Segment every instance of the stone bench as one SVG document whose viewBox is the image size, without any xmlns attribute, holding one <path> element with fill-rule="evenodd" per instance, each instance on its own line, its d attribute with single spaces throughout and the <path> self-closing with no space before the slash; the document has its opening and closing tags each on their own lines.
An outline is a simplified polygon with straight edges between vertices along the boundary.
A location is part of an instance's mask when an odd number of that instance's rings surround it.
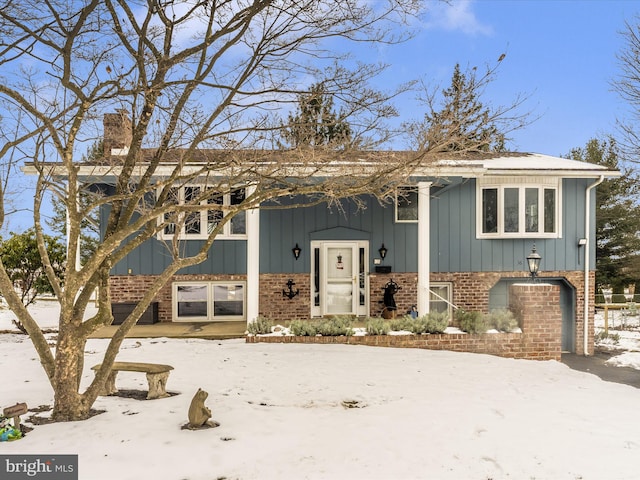
<svg viewBox="0 0 640 480">
<path fill-rule="evenodd" d="M 116 394 L 118 390 L 115 385 L 116 375 L 121 371 L 139 372 L 146 373 L 149 388 L 148 391 L 147 399 L 167 398 L 169 395 L 166 391 L 166 384 L 169 374 L 173 367 L 169 365 L 149 363 L 129 362 L 114 362 L 103 389 L 100 394 L 103 395 L 109 395 Z M 91 368 L 96 372 L 99 370 L 102 364 L 97 364 Z"/>
</svg>

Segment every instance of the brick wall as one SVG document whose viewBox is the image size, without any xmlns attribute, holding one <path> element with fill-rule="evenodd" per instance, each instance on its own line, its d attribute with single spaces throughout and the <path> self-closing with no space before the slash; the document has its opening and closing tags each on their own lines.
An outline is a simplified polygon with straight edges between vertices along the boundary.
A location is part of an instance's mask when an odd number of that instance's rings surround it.
<svg viewBox="0 0 640 480">
<path fill-rule="evenodd" d="M 254 336 L 246 336 L 246 343 L 302 343 L 325 344 L 351 344 L 384 347 L 409 348 L 416 348 L 490 354 L 508 358 L 516 358 L 542 360 L 561 360 L 561 343 L 562 315 L 560 305 L 560 285 L 539 284 L 516 284 L 510 287 L 510 307 L 521 325 L 522 333 L 408 335 L 348 336 L 270 336 L 266 337 Z"/>
<path fill-rule="evenodd" d="M 510 285 L 510 309 L 516 318 L 524 333 L 522 347 L 528 358 L 536 358 L 561 360 L 562 313 L 560 303 L 560 286 L 541 283 L 521 284 Z"/>
<path fill-rule="evenodd" d="M 120 276 L 110 276 L 111 294 L 113 303 L 119 303 L 138 302 L 158 277 L 154 275 L 120 275 Z M 164 285 L 154 299 L 158 304 L 158 318 L 160 322 L 173 322 L 172 299 L 172 286 L 173 282 L 186 281 L 246 281 L 246 275 L 176 275 L 172 277 L 171 281 Z"/>
<path fill-rule="evenodd" d="M 311 288 L 309 274 L 260 274 L 259 314 L 278 321 L 310 318 Z M 453 303 L 467 310 L 488 312 L 489 304 L 489 291 L 501 278 L 528 277 L 527 272 L 486 272 L 468 273 L 432 273 L 431 282 L 451 282 L 453 286 Z M 372 316 L 379 315 L 383 307 L 382 303 L 384 286 L 392 278 L 401 288 L 395 296 L 398 315 L 402 315 L 417 303 L 417 273 L 375 274 L 369 276 L 370 286 L 370 311 Z M 137 302 L 157 277 L 153 276 L 129 275 L 127 276 L 111 276 L 112 302 Z M 578 354 L 584 354 L 584 316 L 583 312 L 584 300 L 584 277 L 582 272 L 545 272 L 539 281 L 544 281 L 544 276 L 558 278 L 564 277 L 575 289 L 577 305 L 575 323 L 575 349 Z M 171 282 L 176 281 L 246 281 L 246 275 L 179 275 L 161 289 L 155 300 L 159 303 L 159 320 L 163 322 L 172 322 Z M 593 355 L 594 341 L 594 304 L 590 301 L 589 324 L 588 353 Z M 299 290 L 299 294 L 292 299 L 283 296 L 282 292 L 290 278 L 295 282 L 294 290 Z M 595 276 L 592 271 L 590 279 L 590 298 L 593 300 Z"/>
<path fill-rule="evenodd" d="M 275 321 L 279 321 L 297 319 L 310 319 L 311 287 L 309 274 L 260 274 L 259 311 L 260 315 L 267 317 Z M 295 284 L 292 289 L 299 292 L 296 296 L 290 299 L 283 295 L 283 290 L 287 292 L 290 291 L 286 283 L 291 279 Z"/>
</svg>

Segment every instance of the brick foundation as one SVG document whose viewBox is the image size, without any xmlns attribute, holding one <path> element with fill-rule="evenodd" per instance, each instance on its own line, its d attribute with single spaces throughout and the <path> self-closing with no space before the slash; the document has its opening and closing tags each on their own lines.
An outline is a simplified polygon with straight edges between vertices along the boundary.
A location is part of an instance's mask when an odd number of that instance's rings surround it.
<svg viewBox="0 0 640 480">
<path fill-rule="evenodd" d="M 510 307 L 521 325 L 522 333 L 462 334 L 396 335 L 364 336 L 266 336 L 246 336 L 246 343 L 296 343 L 319 344 L 349 344 L 384 347 L 415 348 L 489 354 L 509 358 L 544 360 L 561 360 L 561 343 L 562 315 L 560 305 L 560 286 L 539 283 L 537 284 L 515 284 L 510 287 Z"/>
<path fill-rule="evenodd" d="M 259 314 L 276 322 L 281 322 L 296 319 L 309 319 L 311 310 L 311 278 L 308 273 L 302 274 L 260 274 Z M 453 286 L 453 303 L 466 310 L 488 313 L 490 289 L 503 278 L 528 278 L 526 272 L 467 272 L 463 273 L 431 273 L 431 282 L 451 282 Z M 370 286 L 370 316 L 379 316 L 383 306 L 382 301 L 385 283 L 393 279 L 401 288 L 395 296 L 398 315 L 402 315 L 417 303 L 417 273 L 376 274 L 372 273 L 369 278 Z M 570 272 L 544 272 L 539 281 L 544 281 L 544 277 L 564 278 L 575 288 L 576 300 L 575 339 L 575 350 L 577 354 L 584 354 L 584 274 L 578 270 Z M 137 302 L 157 277 L 140 275 L 111 276 L 112 302 Z M 176 281 L 246 281 L 246 275 L 177 275 L 163 287 L 157 295 L 159 322 L 172 322 L 172 283 Z M 594 344 L 594 303 L 590 301 L 589 322 L 588 354 L 593 354 Z M 289 279 L 295 281 L 294 290 L 299 290 L 299 294 L 290 299 L 282 294 Z M 590 279 L 590 299 L 594 298 L 595 275 L 592 271 Z M 451 336 L 446 341 L 451 342 Z"/>
<path fill-rule="evenodd" d="M 122 276 L 111 276 L 110 280 L 112 303 L 119 303 L 137 302 L 141 299 L 145 292 L 157 278 L 157 276 L 151 275 L 124 275 Z M 246 281 L 246 275 L 177 275 L 172 277 L 171 281 L 164 285 L 154 299 L 158 304 L 158 320 L 161 322 L 173 322 L 172 297 L 172 282 L 187 281 Z"/>
</svg>

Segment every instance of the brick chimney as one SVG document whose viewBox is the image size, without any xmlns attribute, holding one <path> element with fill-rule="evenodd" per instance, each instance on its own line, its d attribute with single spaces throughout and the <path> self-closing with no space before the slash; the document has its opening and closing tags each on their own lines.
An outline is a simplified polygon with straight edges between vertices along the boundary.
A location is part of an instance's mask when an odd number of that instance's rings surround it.
<svg viewBox="0 0 640 480">
<path fill-rule="evenodd" d="M 104 115 L 103 120 L 104 137 L 103 141 L 105 158 L 111 155 L 126 155 L 130 146 L 132 139 L 132 127 L 131 120 L 124 109 L 114 113 L 109 113 Z"/>
</svg>

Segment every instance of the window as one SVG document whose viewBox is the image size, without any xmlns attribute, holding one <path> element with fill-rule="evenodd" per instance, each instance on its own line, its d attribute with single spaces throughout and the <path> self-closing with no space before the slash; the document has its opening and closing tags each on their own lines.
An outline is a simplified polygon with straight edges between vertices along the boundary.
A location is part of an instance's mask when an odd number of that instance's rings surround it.
<svg viewBox="0 0 640 480">
<path fill-rule="evenodd" d="M 418 188 L 414 186 L 405 186 L 397 188 L 396 197 L 396 222 L 418 222 Z"/>
<path fill-rule="evenodd" d="M 436 312 L 440 313 L 445 312 L 448 314 L 450 324 L 452 321 L 452 284 L 447 282 L 430 282 L 429 303 L 430 312 Z"/>
<path fill-rule="evenodd" d="M 166 203 L 177 205 L 183 205 L 191 203 L 202 205 L 201 209 L 191 212 L 180 214 L 180 239 L 204 239 L 214 231 L 224 216 L 222 207 L 242 204 L 245 199 L 245 189 L 234 190 L 230 193 L 217 195 L 207 190 L 211 188 L 203 185 L 190 185 L 182 187 L 175 187 L 170 190 Z M 220 237 L 225 238 L 246 238 L 246 212 L 242 211 L 235 214 L 223 227 Z M 172 238 L 176 233 L 177 223 L 168 223 L 174 214 L 165 212 L 164 217 L 165 226 L 158 236 L 162 239 Z M 202 200 L 197 200 L 203 197 L 207 197 Z M 206 187 L 207 191 L 203 191 Z"/>
<path fill-rule="evenodd" d="M 478 237 L 482 238 L 535 237 L 542 237 L 555 238 L 560 237 L 560 232 L 558 219 L 559 215 L 560 180 L 556 178 L 518 177 L 509 179 L 497 178 L 482 178 L 478 180 Z"/>
<path fill-rule="evenodd" d="M 181 282 L 173 284 L 173 305 L 175 321 L 206 321 L 229 320 L 243 320 L 245 307 L 245 284 L 218 282 Z"/>
</svg>

